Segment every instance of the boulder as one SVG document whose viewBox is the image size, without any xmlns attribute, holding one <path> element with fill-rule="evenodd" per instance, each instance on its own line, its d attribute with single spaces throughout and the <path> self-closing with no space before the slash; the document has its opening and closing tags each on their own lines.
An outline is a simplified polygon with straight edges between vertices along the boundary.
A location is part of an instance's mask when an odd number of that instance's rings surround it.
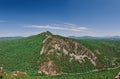
<svg viewBox="0 0 120 79">
<path fill-rule="evenodd" d="M 120 79 L 120 72 L 116 75 L 118 76 L 115 76 L 115 79 Z"/>
</svg>

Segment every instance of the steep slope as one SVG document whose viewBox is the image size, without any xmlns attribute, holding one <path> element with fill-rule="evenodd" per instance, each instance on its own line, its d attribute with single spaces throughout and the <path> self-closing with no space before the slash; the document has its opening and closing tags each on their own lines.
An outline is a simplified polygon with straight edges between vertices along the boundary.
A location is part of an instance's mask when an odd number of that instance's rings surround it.
<svg viewBox="0 0 120 79">
<path fill-rule="evenodd" d="M 2 67 L 8 72 L 18 71 L 22 71 L 27 73 L 30 75 L 39 75 L 38 73 L 42 74 L 53 75 L 58 75 L 66 73 L 81 73 L 90 71 L 95 69 L 99 69 L 99 70 L 103 69 L 116 67 L 119 65 L 120 59 L 120 41 L 98 40 L 76 40 L 59 36 L 58 35 L 54 35 L 49 32 L 45 32 L 40 34 L 17 40 L 5 41 L 0 41 L 0 67 Z"/>
<path fill-rule="evenodd" d="M 18 71 L 16 70 L 20 71 L 24 71 L 30 74 L 30 75 L 37 74 L 38 66 L 38 60 L 40 59 L 39 52 L 41 50 L 42 46 L 42 41 L 43 41 L 45 37 L 44 38 L 44 34 L 40 34 L 38 35 L 32 36 L 25 38 L 17 40 L 1 41 L 0 42 L 0 68 L 1 66 L 7 71 L 9 72 Z"/>
<path fill-rule="evenodd" d="M 98 69 L 101 68 L 99 69 L 104 68 L 102 69 L 107 68 L 112 68 L 120 65 L 120 41 L 118 40 L 75 40 L 78 42 L 83 45 L 89 49 L 94 52 L 94 53 L 100 61 L 101 63 L 100 65 L 99 63 Z"/>
<path fill-rule="evenodd" d="M 42 50 L 40 51 L 40 55 L 42 56 L 44 60 L 49 58 L 49 59 L 53 61 L 59 66 L 59 70 L 62 70 L 59 72 L 74 72 L 72 71 L 77 72 L 82 71 L 80 70 L 84 68 L 85 67 L 81 68 L 83 63 L 84 65 L 86 62 L 90 64 L 86 64 L 86 67 L 91 67 L 92 70 L 92 67 L 96 66 L 98 62 L 96 61 L 98 61 L 97 58 L 92 51 L 91 51 L 82 45 L 71 39 L 67 38 L 61 38 L 63 37 L 47 34 L 46 35 L 46 39 L 44 39 L 43 44 Z M 42 65 L 40 68 L 40 72 L 45 72 L 43 71 L 47 68 L 45 66 L 45 68 L 41 70 L 41 67 L 43 67 Z M 53 74 L 49 74 L 52 72 L 48 72 L 48 74 L 52 75 Z M 46 62 L 49 63 L 49 62 L 50 61 Z M 47 69 L 46 71 L 48 71 Z"/>
</svg>

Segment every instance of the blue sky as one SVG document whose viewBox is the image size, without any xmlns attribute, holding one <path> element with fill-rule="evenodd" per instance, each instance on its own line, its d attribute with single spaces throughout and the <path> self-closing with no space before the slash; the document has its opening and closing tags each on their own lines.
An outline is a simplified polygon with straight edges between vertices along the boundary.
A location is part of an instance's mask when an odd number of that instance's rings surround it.
<svg viewBox="0 0 120 79">
<path fill-rule="evenodd" d="M 115 36 L 119 35 L 120 37 L 120 0 L 0 0 L 0 37 L 13 36 L 28 36 L 41 33 L 42 32 L 47 30 L 52 32 L 52 33 L 61 35 L 66 36 L 87 36 L 85 35 L 92 36 Z"/>
</svg>

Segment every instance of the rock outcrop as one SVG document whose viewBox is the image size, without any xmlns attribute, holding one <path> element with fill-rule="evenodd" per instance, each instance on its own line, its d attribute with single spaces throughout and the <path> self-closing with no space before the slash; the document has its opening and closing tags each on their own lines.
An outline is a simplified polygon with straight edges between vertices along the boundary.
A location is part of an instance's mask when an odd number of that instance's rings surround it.
<svg viewBox="0 0 120 79">
<path fill-rule="evenodd" d="M 120 72 L 116 75 L 118 76 L 115 76 L 115 79 L 120 79 Z"/>
<path fill-rule="evenodd" d="M 56 75 L 60 75 L 62 73 L 55 63 L 55 62 L 48 58 L 44 61 L 42 61 L 44 62 L 40 64 L 42 65 L 40 65 L 38 73 L 42 73 L 41 74 L 43 73 L 47 75 L 55 76 Z"/>
<path fill-rule="evenodd" d="M 96 66 L 97 57 L 94 54 L 94 53 L 82 45 L 76 42 L 75 40 L 67 38 L 63 38 L 59 36 L 53 35 L 49 33 L 49 34 L 46 33 L 45 35 L 46 37 L 43 42 L 43 46 L 41 52 L 40 50 L 40 55 L 45 55 L 49 57 L 46 57 L 46 61 L 41 64 L 40 63 L 39 71 L 37 72 L 42 73 L 43 73 L 47 75 L 56 75 L 61 74 L 62 71 L 59 71 L 58 73 L 57 69 L 57 65 L 49 56 L 49 55 L 53 55 L 57 57 L 59 59 L 63 57 L 67 56 L 68 62 L 72 62 L 74 60 L 79 62 L 80 63 L 84 62 L 86 59 L 90 61 L 92 64 L 92 65 Z"/>
</svg>

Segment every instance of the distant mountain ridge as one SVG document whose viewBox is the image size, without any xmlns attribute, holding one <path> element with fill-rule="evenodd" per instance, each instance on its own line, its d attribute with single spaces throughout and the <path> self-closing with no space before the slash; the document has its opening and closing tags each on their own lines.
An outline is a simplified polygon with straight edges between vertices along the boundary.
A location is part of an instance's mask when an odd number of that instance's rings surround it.
<svg viewBox="0 0 120 79">
<path fill-rule="evenodd" d="M 24 38 L 25 37 L 17 36 L 15 37 L 0 37 L 0 40 L 12 40 Z"/>
<path fill-rule="evenodd" d="M 95 39 L 99 40 L 100 39 L 113 40 L 120 40 L 120 36 L 112 36 L 104 37 L 100 37 L 88 36 L 69 36 L 69 38 L 80 39 Z"/>
</svg>

